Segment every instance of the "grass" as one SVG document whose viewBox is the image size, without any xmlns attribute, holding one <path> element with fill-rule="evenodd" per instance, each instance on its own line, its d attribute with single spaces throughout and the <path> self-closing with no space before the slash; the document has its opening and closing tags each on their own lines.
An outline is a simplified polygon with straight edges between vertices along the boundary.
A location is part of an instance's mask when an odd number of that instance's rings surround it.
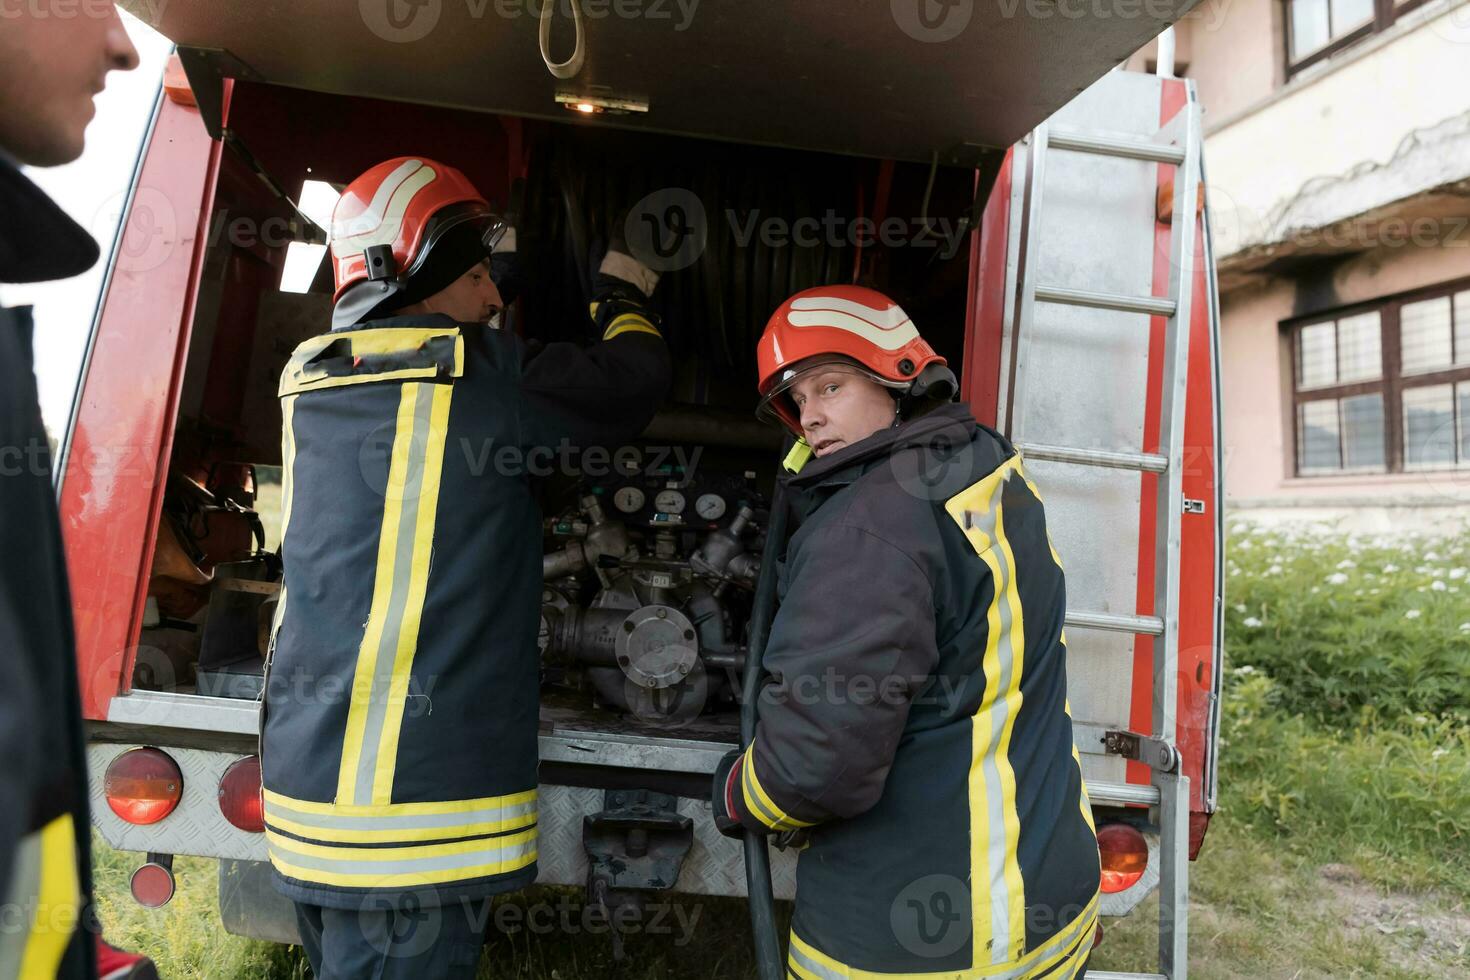
<svg viewBox="0 0 1470 980">
<path fill-rule="evenodd" d="M 1221 801 L 1199 861 L 1191 866 L 1190 974 L 1197 978 L 1470 978 L 1470 627 L 1470 540 L 1368 540 L 1324 532 L 1278 531 L 1233 527 L 1228 565 L 1227 666 L 1223 705 Z M 629 937 L 626 961 L 614 961 L 609 936 L 574 930 L 493 932 L 480 968 L 480 977 L 573 980 L 753 977 L 744 905 L 729 900 L 683 899 L 687 914 L 699 916 L 691 932 Z M 180 893 L 164 911 L 141 910 L 127 895 L 127 876 L 142 857 L 110 851 L 98 841 L 97 880 L 101 916 L 112 941 L 153 955 L 166 978 L 309 977 L 300 953 L 224 935 L 215 914 L 215 864 L 206 860 L 177 858 Z M 1092 968 L 1119 971 L 1154 970 L 1157 904 L 1152 898 L 1127 920 L 1109 920 Z M 503 900 L 517 909 L 580 902 L 571 889 L 542 889 Z"/>
</svg>

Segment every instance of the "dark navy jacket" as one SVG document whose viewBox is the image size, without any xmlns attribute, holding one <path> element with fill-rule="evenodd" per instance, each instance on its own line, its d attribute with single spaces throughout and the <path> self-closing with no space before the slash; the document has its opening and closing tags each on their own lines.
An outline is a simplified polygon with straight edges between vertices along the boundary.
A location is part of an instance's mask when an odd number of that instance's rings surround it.
<svg viewBox="0 0 1470 980">
<path fill-rule="evenodd" d="M 0 672 L 0 756 L 4 761 L 7 788 L 0 796 L 0 903 L 28 918 L 39 912 L 42 929 L 0 928 L 0 975 L 10 964 L 26 975 L 95 977 L 87 783 L 70 600 L 47 435 L 42 423 L 32 360 L 32 320 L 30 308 L 0 309 Z M 90 237 L 0 154 L 0 283 L 36 282 L 77 276 L 97 261 L 97 247 Z M 83 927 L 71 929 L 80 913 Z"/>
<path fill-rule="evenodd" d="M 718 806 L 755 832 L 807 831 L 809 846 L 801 853 L 788 968 L 801 979 L 891 974 L 945 977 L 1072 977 L 1091 948 L 1098 912 L 1099 856 L 1066 699 L 1064 572 L 1049 540 L 1041 497 L 1007 440 L 974 421 L 967 406 L 953 404 L 808 463 L 787 483 L 797 527 L 779 568 L 777 609 L 763 663 L 772 678 L 763 690 L 754 745 L 740 758 Z"/>
<path fill-rule="evenodd" d="M 533 349 L 513 334 L 438 317 L 378 320 L 309 340 L 298 348 L 283 375 L 283 588 L 265 696 L 262 759 L 267 841 L 279 888 L 294 901 L 357 909 L 367 895 L 412 892 L 426 905 L 520 888 L 536 876 L 537 811 L 538 627 L 542 556 L 541 516 L 526 476 L 562 446 L 610 446 L 639 435 L 668 391 L 670 364 L 665 343 L 647 318 L 624 304 L 605 317 L 603 341 L 587 349 L 564 343 Z"/>
</svg>

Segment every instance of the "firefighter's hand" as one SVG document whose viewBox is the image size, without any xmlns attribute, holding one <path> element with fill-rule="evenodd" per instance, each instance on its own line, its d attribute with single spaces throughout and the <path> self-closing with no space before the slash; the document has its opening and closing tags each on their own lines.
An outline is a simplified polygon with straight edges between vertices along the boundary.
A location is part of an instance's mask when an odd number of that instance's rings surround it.
<svg viewBox="0 0 1470 980">
<path fill-rule="evenodd" d="M 635 301 L 647 301 L 653 294 L 659 281 L 659 274 L 646 266 L 630 254 L 613 246 L 601 260 L 593 290 L 600 296 L 622 294 L 622 298 Z M 626 294 L 630 288 L 636 292 L 635 296 Z"/>
<path fill-rule="evenodd" d="M 732 750 L 723 757 L 715 770 L 712 791 L 712 809 L 714 822 L 717 828 L 723 835 L 734 838 L 742 837 L 744 830 L 734 810 L 734 785 L 738 776 L 738 766 L 744 754 L 738 750 Z"/>
</svg>

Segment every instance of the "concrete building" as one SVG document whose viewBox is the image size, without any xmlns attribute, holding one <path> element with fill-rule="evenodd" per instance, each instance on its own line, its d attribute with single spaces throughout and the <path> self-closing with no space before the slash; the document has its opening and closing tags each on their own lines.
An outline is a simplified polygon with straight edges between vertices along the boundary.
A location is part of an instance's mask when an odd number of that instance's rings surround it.
<svg viewBox="0 0 1470 980">
<path fill-rule="evenodd" d="M 1231 506 L 1265 519 L 1337 518 L 1366 529 L 1459 527 L 1470 514 L 1470 2 L 1455 0 L 1204 0 L 1176 30 L 1176 74 L 1195 79 L 1205 111 L 1207 185 L 1222 297 L 1222 364 L 1227 486 Z M 1129 68 L 1153 70 L 1157 43 L 1130 58 Z"/>
</svg>

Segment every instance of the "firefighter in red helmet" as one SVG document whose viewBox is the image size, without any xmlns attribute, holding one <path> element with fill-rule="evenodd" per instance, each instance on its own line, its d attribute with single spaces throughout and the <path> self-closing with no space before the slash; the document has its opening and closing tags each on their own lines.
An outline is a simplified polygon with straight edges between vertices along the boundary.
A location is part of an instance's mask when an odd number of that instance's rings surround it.
<svg viewBox="0 0 1470 980">
<path fill-rule="evenodd" d="M 349 185 L 334 213 L 331 246 L 336 285 L 334 329 L 297 347 L 279 382 L 283 419 L 283 585 L 268 659 L 261 748 L 266 836 L 277 888 L 296 903 L 297 920 L 315 977 L 473 977 L 491 896 L 531 884 L 537 872 L 538 621 L 541 590 L 541 520 L 524 461 L 550 447 L 612 444 L 639 435 L 668 391 L 668 350 L 646 305 L 657 277 L 628 255 L 611 250 L 602 262 L 590 311 L 600 342 L 533 347 L 497 324 L 504 303 L 494 267 L 509 230 L 462 173 L 433 159 L 399 158 L 377 166 Z"/>
<path fill-rule="evenodd" d="M 1042 500 L 1013 446 L 955 401 L 955 377 L 896 303 L 874 290 L 839 285 L 799 292 L 774 314 L 759 345 L 761 414 L 778 420 L 799 439 L 785 478 L 793 535 L 768 547 L 779 568 L 776 610 L 762 664 L 769 675 L 760 695 L 755 739 L 720 765 L 713 788 L 714 817 L 721 830 L 777 835 L 778 844 L 801 844 L 787 970 L 799 980 L 890 976 L 1075 978 L 1083 973 L 1096 931 L 1100 876 L 1098 848 L 1066 698 L 1064 573 L 1048 538 Z"/>
</svg>

